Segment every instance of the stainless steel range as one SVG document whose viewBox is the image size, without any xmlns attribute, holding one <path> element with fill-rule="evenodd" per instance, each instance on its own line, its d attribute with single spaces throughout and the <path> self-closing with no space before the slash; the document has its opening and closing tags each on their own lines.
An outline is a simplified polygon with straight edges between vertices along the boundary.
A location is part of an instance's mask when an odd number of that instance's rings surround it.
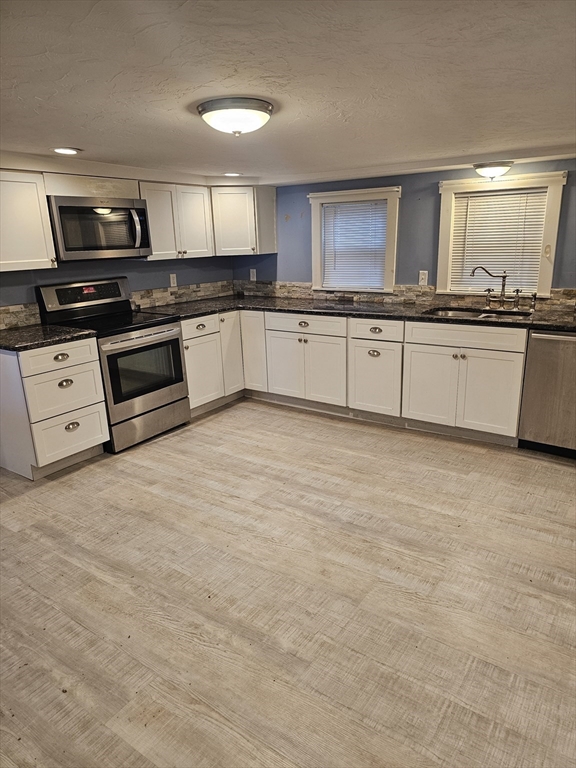
<svg viewBox="0 0 576 768">
<path fill-rule="evenodd" d="M 42 323 L 94 330 L 97 335 L 110 427 L 111 439 L 105 448 L 114 453 L 188 421 L 190 417 L 187 383 L 185 379 L 182 335 L 178 316 L 136 311 L 132 311 L 127 277 L 120 277 L 97 281 L 36 287 Z"/>
</svg>

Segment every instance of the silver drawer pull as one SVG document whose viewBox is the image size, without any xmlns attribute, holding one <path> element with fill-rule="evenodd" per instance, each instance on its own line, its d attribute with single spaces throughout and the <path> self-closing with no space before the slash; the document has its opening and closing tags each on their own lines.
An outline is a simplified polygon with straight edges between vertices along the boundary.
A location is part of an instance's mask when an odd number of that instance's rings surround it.
<svg viewBox="0 0 576 768">
<path fill-rule="evenodd" d="M 377 350 L 372 350 L 372 349 L 368 351 L 368 354 L 373 357 L 379 357 L 381 353 Z"/>
<path fill-rule="evenodd" d="M 308 327 L 309 325 L 310 324 L 306 321 L 301 321 L 297 324 L 301 327 Z"/>
<path fill-rule="evenodd" d="M 198 330 L 204 330 L 206 327 L 206 325 L 202 323 L 201 323 L 196 326 L 197 331 Z"/>
<path fill-rule="evenodd" d="M 80 424 L 79 422 L 75 421 L 68 423 L 65 427 L 65 431 L 70 432 L 72 432 L 79 428 Z"/>
<path fill-rule="evenodd" d="M 225 322 L 225 318 L 220 318 L 220 322 L 223 323 Z"/>
<path fill-rule="evenodd" d="M 69 354 L 67 353 L 59 353 L 55 355 L 53 359 L 57 362 L 61 362 L 65 361 L 69 359 Z"/>
<path fill-rule="evenodd" d="M 382 333 L 382 328 L 380 327 L 374 326 L 370 328 L 370 332 L 377 334 Z"/>
<path fill-rule="evenodd" d="M 74 383 L 72 379 L 68 378 L 63 380 L 58 383 L 58 387 L 62 389 L 64 389 L 68 388 Z"/>
</svg>

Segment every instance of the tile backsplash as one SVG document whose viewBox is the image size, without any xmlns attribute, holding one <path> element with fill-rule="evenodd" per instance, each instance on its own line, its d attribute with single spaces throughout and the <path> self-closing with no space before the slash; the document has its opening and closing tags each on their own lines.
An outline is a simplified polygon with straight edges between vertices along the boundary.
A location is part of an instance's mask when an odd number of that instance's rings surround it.
<svg viewBox="0 0 576 768">
<path fill-rule="evenodd" d="M 194 284 L 172 288 L 159 288 L 134 291 L 132 298 L 133 305 L 138 305 L 143 309 L 197 299 L 203 299 L 227 296 L 242 292 L 247 296 L 260 296 L 290 298 L 309 298 L 318 301 L 344 301 L 368 302 L 385 305 L 390 304 L 442 304 L 458 306 L 483 306 L 485 299 L 480 296 L 461 296 L 436 294 L 434 286 L 397 285 L 391 294 L 312 291 L 311 283 L 270 282 L 230 280 Z M 30 303 L 0 307 L 0 330 L 40 323 L 37 304 Z M 565 309 L 567 305 L 574 307 L 576 299 L 576 289 L 552 289 L 550 298 L 537 300 L 537 309 L 555 311 Z M 528 304 L 528 297 L 522 297 L 522 305 Z"/>
</svg>

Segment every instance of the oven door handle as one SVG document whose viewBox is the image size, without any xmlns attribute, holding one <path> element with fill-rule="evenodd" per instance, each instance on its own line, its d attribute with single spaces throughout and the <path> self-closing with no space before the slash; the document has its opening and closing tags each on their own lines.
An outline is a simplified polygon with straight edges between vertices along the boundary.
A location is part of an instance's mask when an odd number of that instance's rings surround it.
<svg viewBox="0 0 576 768">
<path fill-rule="evenodd" d="M 111 352 L 129 348 L 136 348 L 149 345 L 158 341 L 162 340 L 171 336 L 175 336 L 180 334 L 180 329 L 170 329 L 172 330 L 163 331 L 137 338 L 103 344 L 100 348 L 102 352 Z"/>
<path fill-rule="evenodd" d="M 139 218 L 136 209 L 132 208 L 130 212 L 132 216 L 135 228 L 136 236 L 134 247 L 139 249 L 141 242 L 142 232 Z"/>
</svg>

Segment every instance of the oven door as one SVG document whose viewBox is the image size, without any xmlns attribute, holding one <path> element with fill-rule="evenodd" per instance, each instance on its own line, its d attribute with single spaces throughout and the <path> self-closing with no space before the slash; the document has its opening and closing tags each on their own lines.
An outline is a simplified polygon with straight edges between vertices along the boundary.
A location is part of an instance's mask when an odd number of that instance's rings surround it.
<svg viewBox="0 0 576 768">
<path fill-rule="evenodd" d="M 135 331 L 99 340 L 99 344 L 110 424 L 118 423 L 187 397 L 188 391 L 184 373 L 182 337 L 180 323 L 153 328 L 148 331 Z"/>
<path fill-rule="evenodd" d="M 49 202 L 58 256 L 61 261 L 112 258 L 140 257 L 151 254 L 150 239 L 148 225 L 146 200 L 82 198 L 51 196 Z"/>
</svg>

